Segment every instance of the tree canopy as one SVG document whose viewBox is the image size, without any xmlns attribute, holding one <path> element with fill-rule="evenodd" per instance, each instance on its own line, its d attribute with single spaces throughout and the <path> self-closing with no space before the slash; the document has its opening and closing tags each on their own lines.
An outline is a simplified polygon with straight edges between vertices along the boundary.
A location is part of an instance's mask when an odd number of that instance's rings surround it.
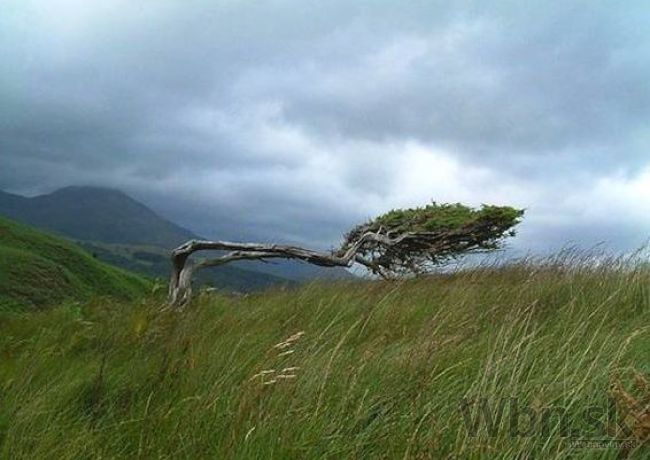
<svg viewBox="0 0 650 460">
<path fill-rule="evenodd" d="M 497 249 L 504 238 L 515 235 L 514 228 L 521 220 L 525 211 L 511 207 L 484 205 L 479 208 L 472 208 L 459 203 L 451 204 L 439 204 L 435 202 L 423 207 L 393 210 L 351 230 L 347 235 L 340 251 L 345 251 L 352 247 L 366 234 L 373 234 L 384 238 L 371 238 L 359 247 L 357 253 L 368 262 L 368 266 L 376 273 L 384 275 L 410 273 L 418 274 L 426 271 L 430 268 L 473 251 L 481 251 Z"/>
</svg>

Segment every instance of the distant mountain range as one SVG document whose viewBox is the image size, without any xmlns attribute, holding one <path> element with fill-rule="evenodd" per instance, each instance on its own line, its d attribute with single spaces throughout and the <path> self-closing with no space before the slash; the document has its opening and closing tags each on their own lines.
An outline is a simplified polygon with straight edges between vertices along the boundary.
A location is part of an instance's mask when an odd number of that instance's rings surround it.
<svg viewBox="0 0 650 460">
<path fill-rule="evenodd" d="M 94 187 L 66 187 L 49 194 L 32 197 L 26 197 L 0 191 L 0 214 L 10 218 L 75 240 L 101 260 L 121 267 L 159 277 L 166 277 L 169 269 L 169 251 L 187 240 L 199 238 L 196 234 L 164 218 L 143 204 L 118 190 Z M 317 278 L 336 278 L 353 276 L 343 269 L 327 269 L 293 261 L 281 261 L 273 263 L 244 262 L 211 269 L 201 276 L 202 280 L 216 286 L 244 290 L 256 289 L 282 283 L 287 284 Z"/>
</svg>

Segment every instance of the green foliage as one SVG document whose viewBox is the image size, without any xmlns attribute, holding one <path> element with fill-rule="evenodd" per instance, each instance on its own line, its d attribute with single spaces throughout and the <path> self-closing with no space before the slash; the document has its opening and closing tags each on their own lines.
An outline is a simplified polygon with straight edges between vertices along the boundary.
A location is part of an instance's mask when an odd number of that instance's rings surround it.
<svg viewBox="0 0 650 460">
<path fill-rule="evenodd" d="M 473 438 L 465 428 L 459 406 L 462 398 L 517 398 L 530 407 L 565 406 L 573 424 L 586 406 L 607 407 L 607 392 L 615 372 L 632 367 L 647 375 L 650 350 L 650 274 L 645 268 L 609 260 L 595 268 L 565 266 L 556 258 L 544 264 L 522 264 L 398 282 L 338 282 L 239 297 L 203 294 L 182 314 L 161 310 L 159 297 L 133 303 L 98 301 L 77 307 L 64 306 L 38 313 L 0 314 L 0 458 L 452 458 L 618 458 L 616 443 L 602 449 L 573 449 L 556 424 L 544 435 L 510 437 L 506 412 L 501 430 L 492 438 L 483 431 Z M 644 458 L 641 450 L 632 458 Z"/>
<path fill-rule="evenodd" d="M 387 238 L 389 242 L 372 240 L 362 244 L 359 253 L 368 261 L 367 265 L 376 273 L 385 275 L 392 274 L 425 272 L 439 264 L 474 251 L 483 251 L 497 249 L 506 237 L 515 235 L 514 227 L 519 224 L 524 214 L 524 210 L 503 206 L 484 205 L 477 209 L 460 204 L 439 204 L 434 202 L 424 207 L 393 210 L 353 229 L 348 235 L 340 251 L 343 253 L 363 239 L 364 235 L 368 233 L 378 234 Z"/>
<path fill-rule="evenodd" d="M 100 262 L 72 243 L 0 217 L 0 309 L 16 309 L 40 307 L 56 304 L 64 300 L 83 300 L 99 295 L 107 295 L 128 299 L 132 299 L 142 295 L 151 288 L 151 283 L 143 278 Z"/>
<path fill-rule="evenodd" d="M 399 233 L 412 232 L 444 232 L 458 230 L 488 222 L 493 222 L 501 227 L 511 228 L 518 223 L 525 211 L 507 207 L 484 205 L 478 210 L 458 203 L 452 204 L 439 204 L 434 202 L 426 206 L 414 208 L 393 210 L 373 220 L 366 228 L 373 229 L 385 228 L 387 232 Z"/>
</svg>

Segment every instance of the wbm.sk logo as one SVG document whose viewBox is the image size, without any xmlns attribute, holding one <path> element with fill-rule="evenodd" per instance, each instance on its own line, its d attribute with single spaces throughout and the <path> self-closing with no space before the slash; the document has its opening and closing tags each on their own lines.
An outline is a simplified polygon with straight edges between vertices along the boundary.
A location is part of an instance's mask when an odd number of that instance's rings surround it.
<svg viewBox="0 0 650 460">
<path fill-rule="evenodd" d="M 570 409 L 561 406 L 537 407 L 523 403 L 515 397 L 492 400 L 488 398 L 462 399 L 459 406 L 465 428 L 470 437 L 487 437 L 494 438 L 502 436 L 516 437 L 535 437 L 546 438 L 554 436 L 576 440 L 641 441 L 635 423 L 637 411 L 644 410 L 640 407 L 630 407 L 622 409 L 615 399 L 611 398 L 602 405 L 588 405 L 581 407 L 572 404 Z"/>
</svg>

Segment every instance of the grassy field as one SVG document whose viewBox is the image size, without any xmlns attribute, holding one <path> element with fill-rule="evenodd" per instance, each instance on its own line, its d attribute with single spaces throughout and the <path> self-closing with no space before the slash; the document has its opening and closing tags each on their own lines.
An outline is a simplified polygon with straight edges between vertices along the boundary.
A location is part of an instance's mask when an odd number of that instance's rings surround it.
<svg viewBox="0 0 650 460">
<path fill-rule="evenodd" d="M 74 244 L 65 240 L 4 218 L 0 217 L 0 310 L 31 309 L 53 305 L 68 300 L 86 300 L 98 296 L 113 296 L 125 299 L 134 299 L 151 290 L 152 283 L 141 277 L 100 262 Z"/>
<path fill-rule="evenodd" d="M 644 266 L 621 260 L 603 260 L 597 265 L 568 254 L 546 261 L 477 269 L 463 273 L 402 282 L 339 282 L 237 297 L 203 294 L 184 312 L 162 311 L 163 299 L 154 297 L 134 303 L 98 301 L 32 313 L 2 313 L 0 319 L 0 456 L 7 459 L 36 458 L 82 459 L 87 458 L 449 458 L 568 458 L 647 458 L 648 414 L 634 404 L 648 397 L 647 377 L 650 372 L 650 272 Z M 499 402 L 505 402 L 502 420 L 491 429 L 484 423 L 471 424 L 481 407 L 496 411 Z M 580 443 L 585 439 L 620 442 L 597 446 Z M 620 424 L 606 418 L 613 413 L 623 418 Z"/>
</svg>

